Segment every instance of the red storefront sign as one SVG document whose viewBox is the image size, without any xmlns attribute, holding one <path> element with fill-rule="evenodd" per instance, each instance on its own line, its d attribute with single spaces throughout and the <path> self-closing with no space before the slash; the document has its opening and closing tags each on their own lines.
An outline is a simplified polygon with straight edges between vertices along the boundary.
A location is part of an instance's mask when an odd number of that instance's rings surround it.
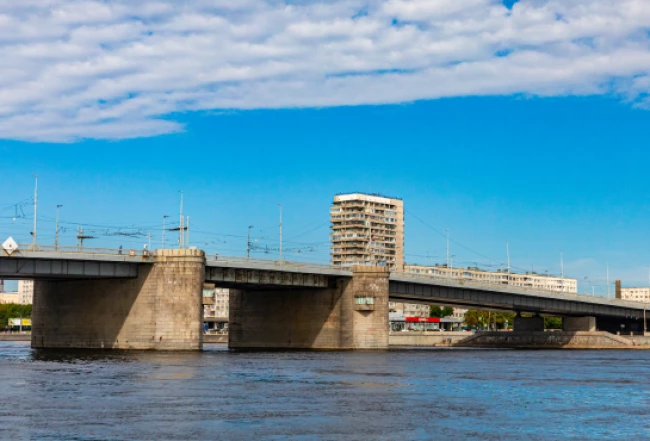
<svg viewBox="0 0 650 441">
<path fill-rule="evenodd" d="M 441 322 L 440 318 L 429 318 L 411 317 L 407 317 L 406 316 L 405 321 L 411 323 L 439 323 Z"/>
</svg>

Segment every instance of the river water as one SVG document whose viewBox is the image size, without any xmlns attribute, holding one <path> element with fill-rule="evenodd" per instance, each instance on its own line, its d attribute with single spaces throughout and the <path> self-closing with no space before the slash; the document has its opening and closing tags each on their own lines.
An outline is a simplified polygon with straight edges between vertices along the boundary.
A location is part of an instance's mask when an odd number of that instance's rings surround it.
<svg viewBox="0 0 650 441">
<path fill-rule="evenodd" d="M 479 440 L 523 439 L 532 440 L 574 439 L 579 440 L 650 439 L 650 351 L 527 351 L 434 349 L 392 350 L 388 352 L 261 352 L 247 353 L 229 352 L 224 346 L 208 345 L 203 353 L 36 351 L 23 342 L 0 342 L 0 440 L 236 440 L 240 439 L 303 440 L 428 440 L 432 439 Z"/>
</svg>

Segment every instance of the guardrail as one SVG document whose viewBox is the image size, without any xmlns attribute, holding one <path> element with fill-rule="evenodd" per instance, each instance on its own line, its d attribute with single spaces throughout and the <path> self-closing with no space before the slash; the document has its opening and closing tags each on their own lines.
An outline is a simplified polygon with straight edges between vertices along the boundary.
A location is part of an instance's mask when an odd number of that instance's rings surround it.
<svg viewBox="0 0 650 441">
<path fill-rule="evenodd" d="M 335 265 L 292 261 L 267 259 L 253 258 L 249 258 L 237 256 L 223 256 L 219 254 L 217 258 L 211 259 L 210 257 L 216 255 L 206 255 L 206 260 L 208 263 L 213 262 L 220 262 L 239 264 L 243 265 L 253 263 L 272 266 L 280 268 L 282 267 L 301 268 L 309 269 L 310 268 L 323 270 L 342 271 L 349 271 L 344 268 Z"/>
<path fill-rule="evenodd" d="M 413 279 L 425 280 L 429 281 L 434 280 L 456 283 L 460 285 L 468 285 L 472 287 L 495 291 L 516 293 L 517 292 L 527 292 L 533 294 L 550 294 L 560 296 L 572 297 L 582 300 L 591 299 L 609 303 L 618 306 L 623 302 L 630 304 L 636 305 L 640 308 L 645 304 L 642 302 L 637 302 L 626 300 L 616 299 L 582 293 L 577 293 L 545 289 L 534 288 L 496 283 L 487 283 L 467 278 L 454 278 L 406 272 L 392 272 L 391 276 L 401 277 Z"/>
<path fill-rule="evenodd" d="M 80 254 L 103 255 L 108 255 L 115 256 L 117 255 L 132 256 L 153 257 L 154 252 L 150 250 L 143 250 L 111 248 L 100 248 L 64 246 L 44 245 L 22 244 L 18 244 L 18 252 L 51 252 L 65 254 Z"/>
<path fill-rule="evenodd" d="M 92 255 L 129 256 L 154 257 L 156 250 L 140 250 L 112 248 L 99 248 L 81 247 L 45 245 L 37 245 L 35 248 L 33 244 L 18 244 L 18 251 L 23 252 L 50 252 L 64 254 L 88 254 Z M 324 269 L 338 271 L 345 271 L 345 269 L 337 266 L 326 264 L 300 262 L 292 261 L 267 259 L 251 258 L 236 256 L 225 256 L 218 254 L 206 254 L 206 262 L 222 262 L 240 264 L 255 263 L 280 267 Z"/>
</svg>

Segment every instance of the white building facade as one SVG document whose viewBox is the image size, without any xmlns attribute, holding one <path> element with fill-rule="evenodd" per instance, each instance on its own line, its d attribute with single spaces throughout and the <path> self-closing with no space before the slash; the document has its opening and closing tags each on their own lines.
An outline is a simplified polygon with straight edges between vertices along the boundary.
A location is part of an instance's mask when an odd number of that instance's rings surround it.
<svg viewBox="0 0 650 441">
<path fill-rule="evenodd" d="M 477 268 L 449 268 L 445 265 L 435 266 L 405 265 L 405 272 L 409 272 L 434 277 L 447 278 L 474 281 L 489 284 L 495 284 L 541 290 L 571 293 L 577 293 L 578 290 L 577 279 L 563 278 L 533 273 L 520 274 L 503 271 L 490 272 L 481 270 Z"/>
</svg>

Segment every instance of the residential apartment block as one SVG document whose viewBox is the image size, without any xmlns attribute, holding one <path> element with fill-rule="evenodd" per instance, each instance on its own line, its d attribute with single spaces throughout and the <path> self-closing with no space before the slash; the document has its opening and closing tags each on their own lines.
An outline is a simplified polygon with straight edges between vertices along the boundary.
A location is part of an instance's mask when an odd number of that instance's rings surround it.
<svg viewBox="0 0 650 441">
<path fill-rule="evenodd" d="M 533 273 L 517 274 L 504 271 L 489 272 L 481 270 L 477 268 L 449 268 L 445 265 L 433 266 L 405 265 L 405 272 L 420 274 L 436 277 L 469 280 L 491 284 L 496 284 L 550 291 L 573 293 L 577 293 L 578 288 L 576 279 L 564 278 L 550 276 Z"/>
<path fill-rule="evenodd" d="M 624 300 L 636 301 L 641 302 L 650 302 L 650 288 L 636 287 L 631 288 L 620 288 L 620 298 Z"/>
<path fill-rule="evenodd" d="M 404 205 L 402 200 L 387 198 L 382 196 L 358 193 L 336 195 L 330 211 L 331 221 L 331 260 L 332 264 L 348 268 L 357 265 L 387 265 L 391 270 L 402 271 L 404 259 Z"/>
<path fill-rule="evenodd" d="M 212 284 L 206 284 L 203 289 L 204 305 L 204 322 L 206 325 L 206 330 L 215 331 L 224 331 L 228 329 L 229 315 L 229 302 L 230 290 L 226 288 L 220 288 L 216 287 Z"/>
<path fill-rule="evenodd" d="M 24 305 L 33 303 L 34 287 L 34 280 L 19 280 L 18 285 L 19 303 Z"/>
</svg>

